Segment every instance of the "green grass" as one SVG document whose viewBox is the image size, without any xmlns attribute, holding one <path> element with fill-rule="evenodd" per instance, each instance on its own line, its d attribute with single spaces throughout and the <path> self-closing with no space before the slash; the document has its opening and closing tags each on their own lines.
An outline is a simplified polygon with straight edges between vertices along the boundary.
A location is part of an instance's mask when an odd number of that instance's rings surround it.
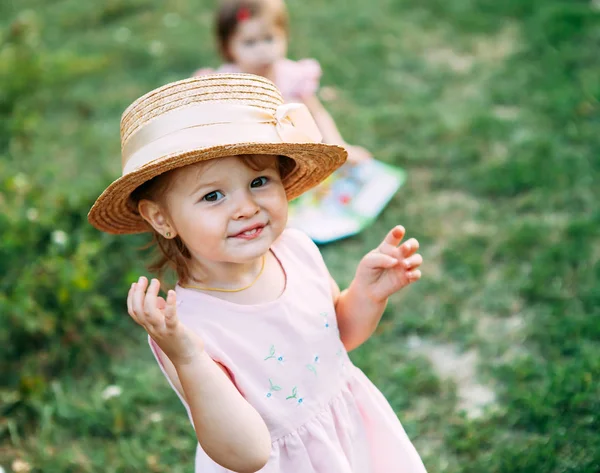
<svg viewBox="0 0 600 473">
<path fill-rule="evenodd" d="M 377 334 L 351 357 L 387 395 L 431 472 L 600 472 L 600 383 L 600 206 L 600 10 L 588 1 L 384 0 L 368 3 L 356 0 L 289 2 L 292 24 L 291 57 L 317 57 L 324 70 L 322 85 L 334 88 L 338 98 L 326 103 L 346 137 L 371 149 L 378 158 L 405 167 L 409 180 L 374 226 L 358 237 L 322 248 L 330 269 L 342 285 L 347 283 L 359 258 L 374 246 L 393 224 L 402 223 L 422 244 L 424 280 L 393 298 Z M 0 171 L 19 171 L 62 216 L 62 205 L 82 213 L 119 170 L 118 116 L 132 100 L 156 85 L 185 77 L 199 66 L 218 65 L 211 34 L 211 4 L 130 0 L 95 2 L 23 0 L 0 5 L 0 156 Z M 30 387 L 17 362 L 9 367 L 14 383 L 2 389 L 0 403 L 15 402 L 13 411 L 2 410 L 0 464 L 9 472 L 15 459 L 26 461 L 35 472 L 192 471 L 195 440 L 182 408 L 154 363 L 140 328 L 128 320 L 124 307 L 126 280 L 139 270 L 134 238 L 126 248 L 92 231 L 82 231 L 80 238 L 89 245 L 108 245 L 107 261 L 119 260 L 110 296 L 114 320 L 105 327 L 110 338 L 107 349 L 78 362 L 76 357 L 41 378 L 38 388 Z M 494 392 L 494 400 L 474 415 L 465 392 L 480 385 Z M 100 395 L 109 384 L 121 386 L 122 394 L 105 402 Z M 74 227 L 85 225 L 84 215 L 67 217 Z"/>
</svg>

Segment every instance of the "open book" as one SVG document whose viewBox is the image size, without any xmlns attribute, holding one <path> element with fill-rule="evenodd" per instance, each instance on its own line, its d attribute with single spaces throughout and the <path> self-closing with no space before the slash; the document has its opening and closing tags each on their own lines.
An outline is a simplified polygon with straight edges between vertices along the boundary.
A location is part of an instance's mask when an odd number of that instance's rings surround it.
<svg viewBox="0 0 600 473">
<path fill-rule="evenodd" d="M 290 209 L 289 226 L 303 231 L 317 243 L 326 243 L 357 234 L 372 223 L 385 207 L 405 180 L 405 172 L 400 168 L 373 159 L 355 166 L 345 164 L 320 185 L 291 202 Z"/>
</svg>

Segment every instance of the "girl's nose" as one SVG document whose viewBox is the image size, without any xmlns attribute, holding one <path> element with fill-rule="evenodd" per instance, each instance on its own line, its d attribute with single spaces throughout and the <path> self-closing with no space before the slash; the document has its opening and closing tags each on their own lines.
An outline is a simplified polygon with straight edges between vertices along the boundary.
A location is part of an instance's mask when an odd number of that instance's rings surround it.
<svg viewBox="0 0 600 473">
<path fill-rule="evenodd" d="M 237 199 L 235 212 L 233 217 L 235 220 L 251 218 L 259 212 L 260 208 L 254 199 L 250 192 L 241 192 Z"/>
</svg>

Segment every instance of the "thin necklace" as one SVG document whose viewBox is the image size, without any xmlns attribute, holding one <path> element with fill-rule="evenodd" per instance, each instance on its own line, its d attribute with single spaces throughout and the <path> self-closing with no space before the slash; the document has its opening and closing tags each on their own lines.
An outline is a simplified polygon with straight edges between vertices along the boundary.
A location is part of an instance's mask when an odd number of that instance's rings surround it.
<svg viewBox="0 0 600 473">
<path fill-rule="evenodd" d="M 207 291 L 222 292 L 231 293 L 236 292 L 240 292 L 249 288 L 255 284 L 263 273 L 265 266 L 265 261 L 266 259 L 264 254 L 262 258 L 261 268 L 255 279 L 248 285 L 241 288 L 233 289 L 220 288 L 210 287 L 206 287 L 195 285 L 189 284 L 181 285 L 182 287 L 187 288 L 197 289 Z"/>
</svg>

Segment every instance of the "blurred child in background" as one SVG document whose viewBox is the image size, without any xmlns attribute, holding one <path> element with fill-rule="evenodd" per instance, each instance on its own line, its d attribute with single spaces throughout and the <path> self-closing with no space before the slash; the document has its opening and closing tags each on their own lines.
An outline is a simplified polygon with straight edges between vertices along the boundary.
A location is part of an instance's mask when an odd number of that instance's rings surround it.
<svg viewBox="0 0 600 473">
<path fill-rule="evenodd" d="M 324 143 L 343 146 L 348 152 L 348 161 L 354 164 L 370 159 L 371 155 L 365 148 L 346 143 L 339 131 L 334 121 L 317 96 L 321 74 L 319 63 L 313 59 L 291 60 L 286 57 L 288 44 L 288 13 L 283 0 L 221 0 L 216 15 L 216 34 L 221 55 L 226 62 L 215 70 L 207 68 L 198 69 L 194 75 L 199 76 L 215 72 L 232 73 L 248 73 L 263 76 L 276 84 L 287 103 L 296 102 L 305 104 L 311 113 L 322 135 Z"/>
</svg>

